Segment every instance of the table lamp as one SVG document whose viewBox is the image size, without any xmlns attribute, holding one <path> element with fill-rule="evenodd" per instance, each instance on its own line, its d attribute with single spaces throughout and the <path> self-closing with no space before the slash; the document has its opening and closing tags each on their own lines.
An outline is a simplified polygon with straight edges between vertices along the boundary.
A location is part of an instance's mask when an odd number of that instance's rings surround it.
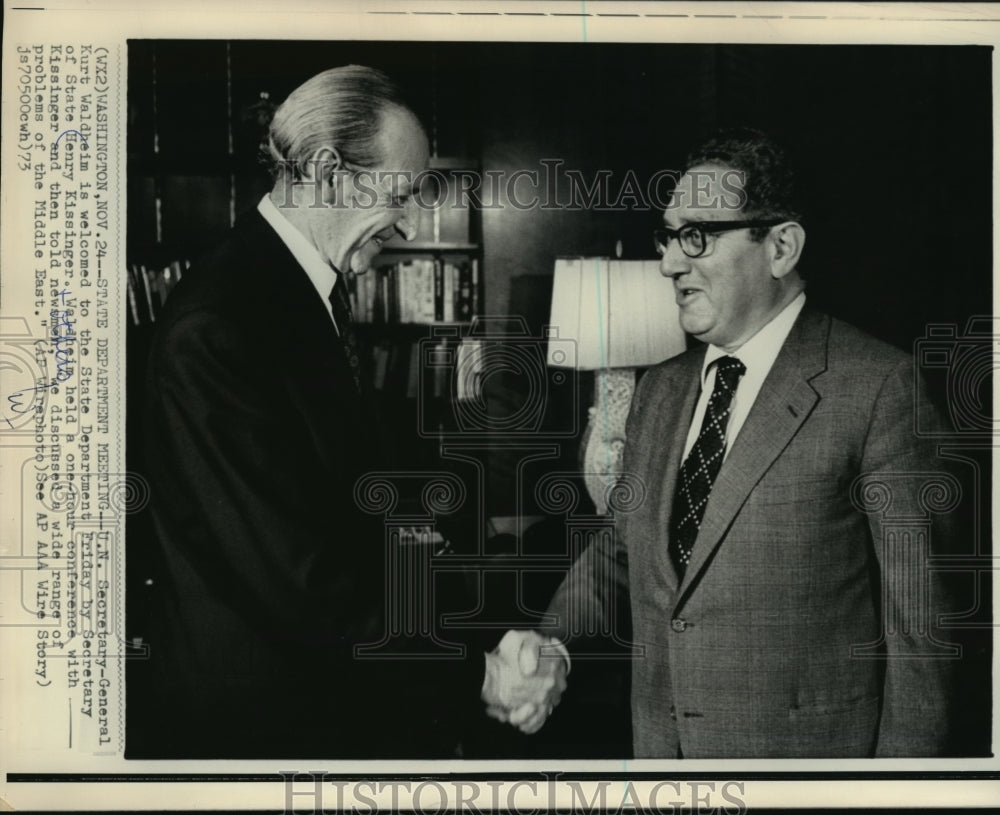
<svg viewBox="0 0 1000 815">
<path fill-rule="evenodd" d="M 631 261 L 603 258 L 558 258 L 555 263 L 547 361 L 549 366 L 595 371 L 595 394 L 582 444 L 582 465 L 585 484 L 599 514 L 607 513 L 607 496 L 621 472 L 626 422 L 635 386 L 636 368 L 654 364 L 686 350 L 685 335 L 680 326 L 672 281 L 660 273 L 658 260 Z"/>
</svg>

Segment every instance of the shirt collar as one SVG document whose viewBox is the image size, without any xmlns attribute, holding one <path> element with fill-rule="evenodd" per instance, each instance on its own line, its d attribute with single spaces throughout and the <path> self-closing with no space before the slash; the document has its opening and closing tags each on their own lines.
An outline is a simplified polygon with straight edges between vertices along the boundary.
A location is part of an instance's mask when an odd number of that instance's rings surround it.
<svg viewBox="0 0 1000 815">
<path fill-rule="evenodd" d="M 261 215 L 275 231 L 310 279 L 325 304 L 330 309 L 328 299 L 337 280 L 338 271 L 325 261 L 314 246 L 309 241 L 280 211 L 271 200 L 269 195 L 264 195 L 258 205 L 258 210 Z"/>
<path fill-rule="evenodd" d="M 765 366 L 769 369 L 780 351 L 805 303 L 805 293 L 801 292 L 780 312 L 737 350 L 730 353 L 719 347 L 712 345 L 708 346 L 703 362 L 701 376 L 702 385 L 705 386 L 710 365 L 721 357 L 732 356 L 744 363 L 748 370 L 753 366 Z"/>
</svg>

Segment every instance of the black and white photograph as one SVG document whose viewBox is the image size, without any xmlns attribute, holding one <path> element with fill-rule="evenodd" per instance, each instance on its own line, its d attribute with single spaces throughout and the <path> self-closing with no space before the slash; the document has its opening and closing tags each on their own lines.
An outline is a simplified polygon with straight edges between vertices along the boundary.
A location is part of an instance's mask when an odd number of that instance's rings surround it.
<svg viewBox="0 0 1000 815">
<path fill-rule="evenodd" d="M 1000 334 L 995 302 L 995 54 L 1000 18 L 989 5 L 388 0 L 372 4 L 106 0 L 100 7 L 57 0 L 43 8 L 5 5 L 0 316 L 0 806 L 18 810 L 254 809 L 281 812 L 728 811 L 770 807 L 983 807 L 996 801 L 995 384 Z"/>
<path fill-rule="evenodd" d="M 129 518 L 127 627 L 149 656 L 129 662 L 126 756 L 170 758 L 826 758 L 983 756 L 989 752 L 989 583 L 960 566 L 988 541 L 988 483 L 989 455 L 962 442 L 989 424 L 990 395 L 976 368 L 991 359 L 991 51 L 975 47 L 129 41 L 128 219 L 129 309 L 128 467 L 149 481 L 149 509 Z"/>
</svg>

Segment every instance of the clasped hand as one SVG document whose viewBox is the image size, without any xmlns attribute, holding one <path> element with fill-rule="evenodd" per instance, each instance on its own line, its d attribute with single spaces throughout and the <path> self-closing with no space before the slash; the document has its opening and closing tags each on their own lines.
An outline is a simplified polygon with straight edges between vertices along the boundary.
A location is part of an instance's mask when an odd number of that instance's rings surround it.
<svg viewBox="0 0 1000 815">
<path fill-rule="evenodd" d="M 558 646 L 559 641 L 530 630 L 509 630 L 494 651 L 486 654 L 486 674 L 482 694 L 489 716 L 519 728 L 523 733 L 533 733 L 541 728 L 559 701 L 566 686 L 566 675 L 568 671 L 568 656 Z"/>
</svg>

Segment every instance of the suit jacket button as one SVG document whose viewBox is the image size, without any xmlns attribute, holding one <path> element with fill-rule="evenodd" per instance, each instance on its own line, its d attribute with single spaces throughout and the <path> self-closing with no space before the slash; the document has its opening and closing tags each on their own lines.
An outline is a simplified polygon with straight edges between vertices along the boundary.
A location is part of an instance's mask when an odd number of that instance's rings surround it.
<svg viewBox="0 0 1000 815">
<path fill-rule="evenodd" d="M 669 715 L 671 719 L 671 720 L 676 721 L 677 719 L 676 713 L 676 709 L 674 705 L 670 705 Z"/>
<path fill-rule="evenodd" d="M 671 624 L 672 630 L 678 633 L 685 631 L 687 626 L 687 622 L 682 618 L 675 618 L 671 620 Z"/>
</svg>

